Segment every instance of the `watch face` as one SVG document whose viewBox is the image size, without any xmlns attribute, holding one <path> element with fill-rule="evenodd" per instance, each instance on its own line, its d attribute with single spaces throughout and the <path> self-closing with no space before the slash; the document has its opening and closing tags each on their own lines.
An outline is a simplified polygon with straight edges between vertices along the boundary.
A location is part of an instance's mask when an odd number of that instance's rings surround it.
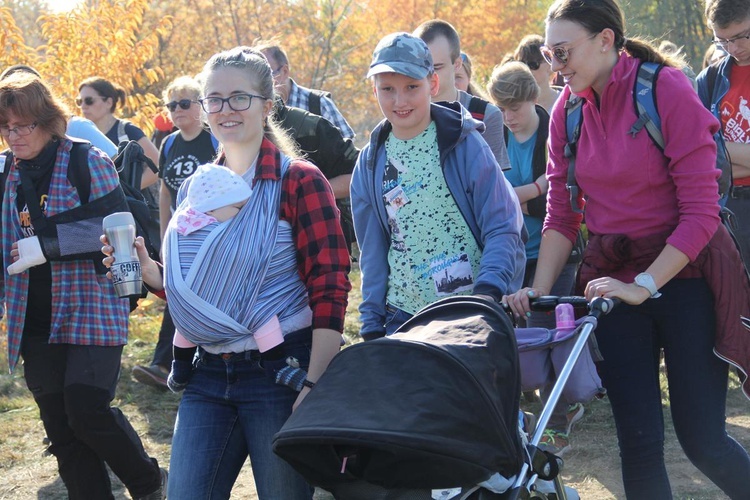
<svg viewBox="0 0 750 500">
<path fill-rule="evenodd" d="M 660 296 L 660 294 L 653 279 L 649 274 L 645 273 L 641 273 L 635 277 L 635 283 L 640 286 L 646 289 L 650 293 L 651 297 L 656 297 Z"/>
</svg>

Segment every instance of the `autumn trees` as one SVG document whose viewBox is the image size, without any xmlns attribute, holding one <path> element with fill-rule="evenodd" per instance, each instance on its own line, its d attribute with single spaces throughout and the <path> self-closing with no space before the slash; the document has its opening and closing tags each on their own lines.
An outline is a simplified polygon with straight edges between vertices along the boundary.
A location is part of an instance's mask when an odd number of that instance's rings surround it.
<svg viewBox="0 0 750 500">
<path fill-rule="evenodd" d="M 33 64 L 71 104 L 77 92 L 77 83 L 89 76 L 100 75 L 122 85 L 130 96 L 123 114 L 150 131 L 150 118 L 160 105 L 158 96 L 169 81 L 183 74 L 195 75 L 213 53 L 238 45 L 252 45 L 256 39 L 278 38 L 289 54 L 292 76 L 301 85 L 331 90 L 336 101 L 362 139 L 380 116 L 364 76 L 375 44 L 384 34 L 399 30 L 410 31 L 426 19 L 444 18 L 461 32 L 463 49 L 473 57 L 476 74 L 482 82 L 506 52 L 511 51 L 526 33 L 543 33 L 543 19 L 551 0 L 169 0 L 86 0 L 70 13 L 44 14 L 44 0 L 0 0 L 0 66 L 22 62 Z M 623 0 L 629 26 L 628 33 L 671 39 L 686 48 L 693 61 L 701 53 L 708 36 L 702 22 L 702 3 L 691 0 Z"/>
<path fill-rule="evenodd" d="M 160 98 L 146 89 L 165 80 L 165 74 L 153 63 L 159 44 L 160 38 L 168 34 L 171 27 L 170 18 L 161 18 L 150 24 L 148 30 L 143 30 L 145 18 L 151 15 L 148 0 L 129 0 L 125 2 L 97 2 L 89 6 L 82 6 L 68 13 L 42 15 L 36 20 L 44 43 L 34 47 L 27 45 L 8 8 L 0 8 L 0 22 L 3 26 L 0 36 L 0 66 L 22 63 L 34 66 L 73 110 L 79 82 L 90 76 L 102 76 L 124 88 L 128 96 L 123 113 L 147 131 L 153 127 L 151 118 L 161 107 Z"/>
</svg>

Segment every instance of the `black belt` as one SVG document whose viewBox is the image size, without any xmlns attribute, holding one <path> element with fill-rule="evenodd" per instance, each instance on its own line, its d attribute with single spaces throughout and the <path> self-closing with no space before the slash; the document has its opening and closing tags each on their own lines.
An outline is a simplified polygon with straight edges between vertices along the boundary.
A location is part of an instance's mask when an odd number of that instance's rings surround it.
<svg viewBox="0 0 750 500">
<path fill-rule="evenodd" d="M 260 351 L 256 350 L 252 350 L 236 353 L 223 353 L 217 354 L 211 353 L 199 347 L 199 359 L 204 360 L 224 361 L 225 362 L 229 361 L 250 360 L 260 360 Z"/>
<path fill-rule="evenodd" d="M 746 186 L 733 186 L 732 191 L 732 198 L 741 199 L 750 199 L 750 186 Z"/>
</svg>

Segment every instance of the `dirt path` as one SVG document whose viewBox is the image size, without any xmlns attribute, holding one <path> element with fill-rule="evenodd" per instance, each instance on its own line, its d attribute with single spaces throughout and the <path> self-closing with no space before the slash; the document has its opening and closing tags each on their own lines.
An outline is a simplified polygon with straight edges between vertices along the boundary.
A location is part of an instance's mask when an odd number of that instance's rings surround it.
<svg viewBox="0 0 750 500">
<path fill-rule="evenodd" d="M 57 475 L 55 458 L 44 455 L 42 439 L 45 434 L 38 416 L 38 411 L 25 386 L 22 378 L 0 375 L 0 479 L 0 500 L 66 499 L 65 489 Z M 581 498 L 599 500 L 624 498 L 620 476 L 618 450 L 608 401 L 604 400 L 586 404 L 586 417 L 576 426 L 573 435 L 573 449 L 565 455 L 564 481 L 578 491 Z M 159 459 L 162 465 L 168 464 L 172 429 L 179 397 L 174 395 L 138 384 L 131 380 L 129 374 L 133 366 L 149 357 L 153 344 L 137 339 L 126 348 L 121 379 L 114 404 L 121 408 L 143 439 L 148 452 Z M 681 499 L 712 500 L 726 497 L 688 462 L 677 443 L 667 410 L 665 417 L 667 428 L 665 455 L 675 497 Z M 732 378 L 727 404 L 728 430 L 746 449 L 750 449 L 750 404 L 740 392 L 737 380 Z M 233 492 L 232 499 L 256 499 L 250 466 L 245 464 Z M 114 477 L 115 498 L 119 500 L 130 498 Z"/>
</svg>

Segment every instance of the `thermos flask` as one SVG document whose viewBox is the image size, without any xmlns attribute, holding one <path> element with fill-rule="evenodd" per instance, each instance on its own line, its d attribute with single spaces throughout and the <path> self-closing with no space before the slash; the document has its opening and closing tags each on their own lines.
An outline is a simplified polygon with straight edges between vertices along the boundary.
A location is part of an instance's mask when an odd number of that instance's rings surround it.
<svg viewBox="0 0 750 500">
<path fill-rule="evenodd" d="M 136 233 L 136 228 L 134 218 L 130 212 L 117 212 L 105 217 L 103 221 L 103 230 L 110 244 L 114 249 L 115 260 L 110 269 L 115 290 L 118 296 L 122 298 L 140 295 L 142 290 L 142 273 L 140 264 L 134 244 Z"/>
</svg>

